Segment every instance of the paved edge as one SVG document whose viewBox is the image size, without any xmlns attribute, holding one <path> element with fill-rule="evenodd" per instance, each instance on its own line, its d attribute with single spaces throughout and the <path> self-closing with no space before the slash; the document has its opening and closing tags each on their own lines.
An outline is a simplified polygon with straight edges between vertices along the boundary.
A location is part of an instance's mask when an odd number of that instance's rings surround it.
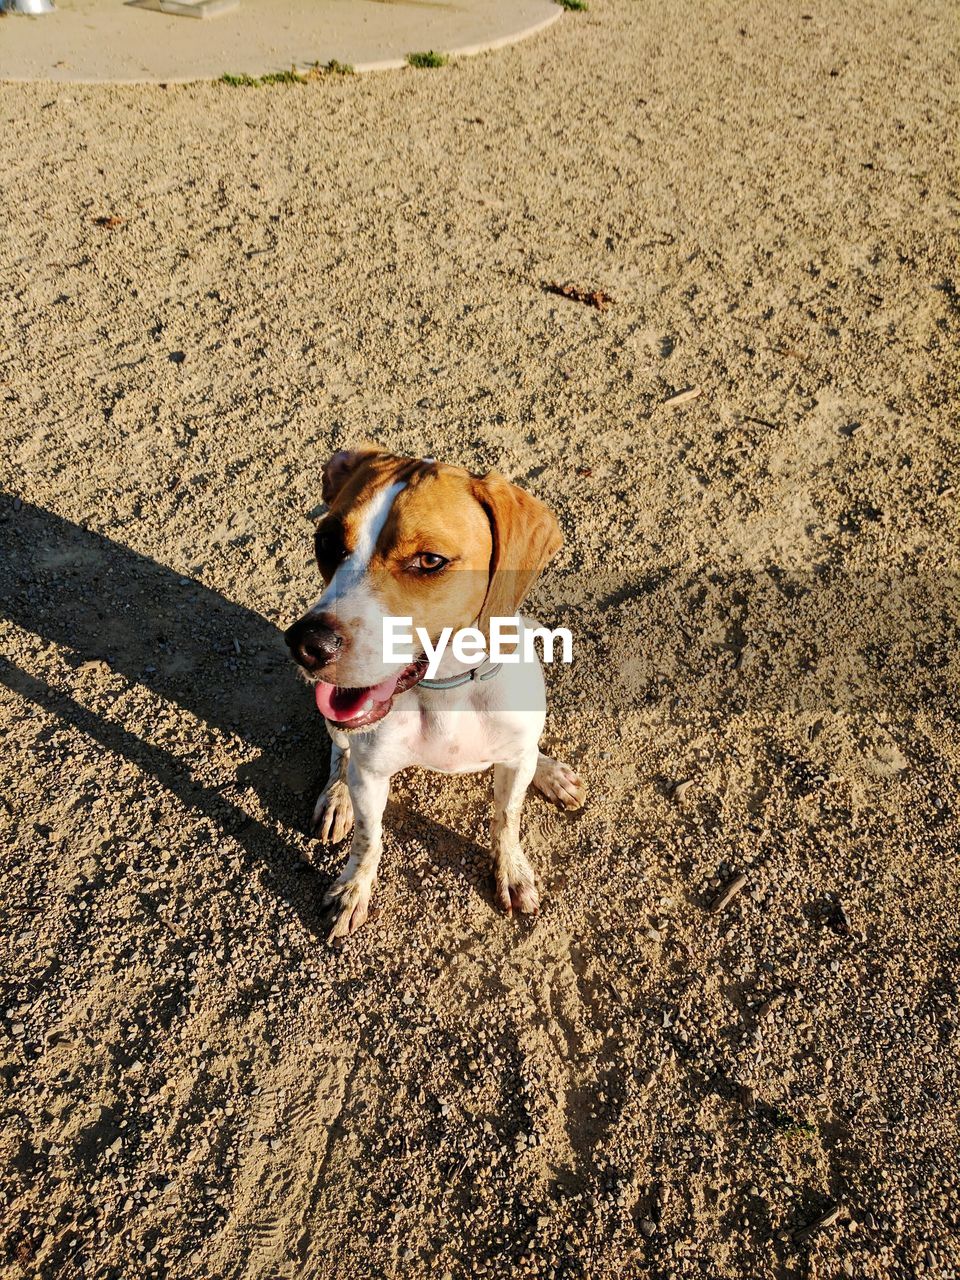
<svg viewBox="0 0 960 1280">
<path fill-rule="evenodd" d="M 10 76 L 0 77 L 0 84 L 43 84 L 53 86 L 82 85 L 217 84 L 221 78 L 188 77 L 103 79 L 99 78 L 80 78 L 68 80 Z M 443 51 L 449 59 L 465 58 L 511 46 L 537 34 L 554 25 L 563 16 L 565 9 L 557 3 L 555 13 L 519 31 L 492 40 Z M 406 57 L 375 62 L 353 64 L 353 73 L 358 75 L 404 69 L 409 65 Z M 311 63 L 295 68 L 300 72 L 305 73 L 313 69 Z"/>
<path fill-rule="evenodd" d="M 443 52 L 450 58 L 472 57 L 485 52 L 494 51 L 517 43 L 550 27 L 562 17 L 564 10 L 558 3 L 556 13 L 520 31 L 485 42 L 478 43 Z M 354 71 L 358 74 L 398 69 L 408 65 L 406 58 L 359 64 L 354 67 Z"/>
</svg>

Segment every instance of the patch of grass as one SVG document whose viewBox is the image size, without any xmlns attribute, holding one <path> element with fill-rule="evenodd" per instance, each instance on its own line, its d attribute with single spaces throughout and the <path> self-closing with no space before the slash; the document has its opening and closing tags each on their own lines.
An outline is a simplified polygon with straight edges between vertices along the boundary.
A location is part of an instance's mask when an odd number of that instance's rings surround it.
<svg viewBox="0 0 960 1280">
<path fill-rule="evenodd" d="M 449 60 L 448 55 L 429 50 L 422 52 L 409 53 L 406 58 L 409 65 L 416 68 L 438 68 L 446 65 Z"/>
<path fill-rule="evenodd" d="M 288 71 L 273 73 L 268 73 L 260 78 L 260 85 L 275 84 L 303 84 L 307 82 L 307 77 L 297 72 L 292 68 Z"/>
<path fill-rule="evenodd" d="M 304 84 L 333 75 L 344 76 L 354 74 L 354 69 L 351 65 L 339 62 L 334 59 L 323 65 L 316 63 L 303 74 L 292 67 L 287 71 L 267 73 L 260 77 L 254 77 L 247 74 L 223 74 L 220 78 L 220 82 L 235 87 L 260 87 L 277 84 Z"/>
<path fill-rule="evenodd" d="M 800 1138 L 811 1139 L 818 1136 L 819 1131 L 816 1125 L 804 1120 L 798 1120 L 786 1112 L 778 1111 L 773 1117 L 773 1126 L 776 1131 L 786 1138 Z"/>
<path fill-rule="evenodd" d="M 582 12 L 588 10 L 588 5 L 585 0 L 555 0 L 560 6 L 569 11 Z"/>
<path fill-rule="evenodd" d="M 355 68 L 350 64 L 342 63 L 332 58 L 328 63 L 318 69 L 324 74 L 346 76 L 355 74 Z"/>
</svg>

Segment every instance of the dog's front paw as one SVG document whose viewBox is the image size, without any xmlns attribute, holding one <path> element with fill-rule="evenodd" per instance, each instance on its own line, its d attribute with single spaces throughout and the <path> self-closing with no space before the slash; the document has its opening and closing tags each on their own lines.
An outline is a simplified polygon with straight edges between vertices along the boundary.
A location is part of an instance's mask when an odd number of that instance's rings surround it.
<svg viewBox="0 0 960 1280">
<path fill-rule="evenodd" d="M 356 932 L 368 918 L 372 886 L 366 879 L 338 879 L 325 894 L 323 902 L 327 932 L 327 941 L 332 942 L 346 938 Z"/>
<path fill-rule="evenodd" d="M 329 782 L 317 800 L 312 819 L 312 832 L 324 843 L 339 843 L 348 835 L 354 824 L 353 806 L 347 785 L 342 779 L 336 778 Z"/>
<path fill-rule="evenodd" d="M 497 903 L 509 918 L 515 910 L 523 914 L 538 915 L 540 906 L 533 870 L 523 855 L 507 859 L 499 859 L 495 868 L 495 894 Z"/>
<path fill-rule="evenodd" d="M 566 763 L 541 755 L 538 762 L 532 785 L 548 800 L 559 808 L 569 811 L 577 810 L 582 807 L 586 796 L 586 789 L 578 774 Z"/>
</svg>

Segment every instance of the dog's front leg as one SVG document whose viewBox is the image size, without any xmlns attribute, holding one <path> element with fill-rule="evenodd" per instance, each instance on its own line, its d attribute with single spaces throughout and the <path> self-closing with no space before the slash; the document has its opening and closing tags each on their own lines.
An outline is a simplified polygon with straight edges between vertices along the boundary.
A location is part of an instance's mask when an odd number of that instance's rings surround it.
<svg viewBox="0 0 960 1280">
<path fill-rule="evenodd" d="M 312 830 L 322 842 L 338 843 L 346 837 L 353 825 L 353 809 L 346 778 L 350 755 L 349 740 L 345 734 L 332 728 L 327 720 L 326 725 L 332 741 L 331 745 L 330 768 L 327 782 L 316 803 L 312 819 Z"/>
<path fill-rule="evenodd" d="M 347 771 L 347 779 L 355 820 L 355 829 L 349 859 L 340 875 L 325 895 L 324 902 L 329 917 L 328 942 L 344 938 L 354 933 L 367 919 L 371 894 L 375 882 L 382 850 L 382 817 L 389 791 L 389 775 L 372 774 L 362 768 L 351 758 Z"/>
<path fill-rule="evenodd" d="M 522 850 L 520 839 L 520 821 L 524 796 L 537 768 L 538 751 L 535 743 L 533 748 L 516 762 L 494 765 L 494 810 L 492 828 L 492 854 L 497 902 L 510 917 L 515 909 L 523 913 L 536 914 L 540 909 L 533 870 Z"/>
</svg>

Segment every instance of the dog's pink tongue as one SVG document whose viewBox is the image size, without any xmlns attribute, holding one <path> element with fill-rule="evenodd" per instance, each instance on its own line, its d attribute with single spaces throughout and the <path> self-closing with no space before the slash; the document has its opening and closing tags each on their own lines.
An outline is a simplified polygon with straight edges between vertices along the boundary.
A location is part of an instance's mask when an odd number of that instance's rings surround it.
<svg viewBox="0 0 960 1280">
<path fill-rule="evenodd" d="M 319 681 L 315 685 L 315 699 L 318 710 L 326 718 L 336 722 L 345 723 L 358 718 L 370 709 L 373 704 L 386 702 L 393 694 L 399 679 L 399 672 L 375 686 L 363 688 L 345 688 Z"/>
</svg>

